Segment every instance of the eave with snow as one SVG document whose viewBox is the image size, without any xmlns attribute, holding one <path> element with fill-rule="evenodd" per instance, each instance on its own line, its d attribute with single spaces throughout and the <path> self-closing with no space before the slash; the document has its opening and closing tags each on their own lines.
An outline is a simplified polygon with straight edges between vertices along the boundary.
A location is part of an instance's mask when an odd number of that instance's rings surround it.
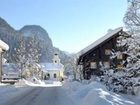
<svg viewBox="0 0 140 105">
<path fill-rule="evenodd" d="M 118 28 L 114 30 L 111 30 L 105 35 L 91 44 L 85 48 L 81 50 L 81 51 L 77 53 L 77 57 L 79 58 L 81 56 L 85 55 L 85 54 L 90 52 L 90 51 L 94 49 L 100 45 L 103 44 L 109 40 L 113 37 L 115 37 L 117 34 L 118 33 L 122 31 L 124 29 L 121 27 Z"/>
<path fill-rule="evenodd" d="M 112 50 L 116 50 L 117 48 L 116 43 L 117 45 L 117 38 L 122 35 L 127 35 L 127 33 L 123 31 L 123 29 L 124 28 L 120 27 L 118 28 L 117 28 L 113 30 L 108 31 L 108 33 L 96 41 L 79 52 L 77 54 L 77 64 L 80 68 L 81 69 L 83 70 L 83 77 L 86 79 L 90 79 L 91 75 L 100 75 L 100 74 L 99 70 L 101 65 L 102 64 L 107 67 L 110 68 L 111 66 L 110 55 Z M 119 64 L 122 60 L 123 59 L 117 60 L 117 59 L 112 62 L 116 65 L 114 66 L 119 66 Z"/>
<path fill-rule="evenodd" d="M 1 52 L 9 50 L 9 48 L 8 43 L 7 45 L 4 41 L 0 40 L 0 52 Z"/>
</svg>

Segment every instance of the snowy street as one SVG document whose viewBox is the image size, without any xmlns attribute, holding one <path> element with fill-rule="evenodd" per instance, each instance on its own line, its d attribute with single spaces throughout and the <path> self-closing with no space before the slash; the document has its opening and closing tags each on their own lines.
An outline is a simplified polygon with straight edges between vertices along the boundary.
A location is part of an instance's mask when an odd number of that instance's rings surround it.
<svg viewBox="0 0 140 105">
<path fill-rule="evenodd" d="M 138 96 L 121 95 L 108 91 L 105 86 L 100 83 L 96 82 L 92 82 L 87 84 L 86 82 L 81 83 L 76 81 L 72 82 L 65 81 L 63 84 L 64 85 L 57 84 L 59 83 L 49 84 L 45 84 L 47 85 L 41 84 L 39 86 L 39 84 L 35 86 L 35 83 L 34 85 L 29 82 L 28 85 L 25 85 L 21 87 L 17 85 L 8 85 L 0 86 L 0 105 L 139 105 L 140 99 L 140 97 Z"/>
<path fill-rule="evenodd" d="M 4 104 L 2 105 L 74 105 L 74 103 L 72 101 L 64 91 L 63 93 L 63 89 L 60 87 L 32 87 L 32 89 L 30 89 L 30 91 L 25 92 L 22 94 L 15 97 L 12 98 L 14 99 L 11 99 Z"/>
</svg>

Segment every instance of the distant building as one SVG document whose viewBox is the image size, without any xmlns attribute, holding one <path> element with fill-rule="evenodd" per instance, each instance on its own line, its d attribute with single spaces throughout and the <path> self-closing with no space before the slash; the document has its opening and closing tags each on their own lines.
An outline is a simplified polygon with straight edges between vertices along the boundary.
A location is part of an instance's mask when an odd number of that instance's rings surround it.
<svg viewBox="0 0 140 105">
<path fill-rule="evenodd" d="M 6 83 L 7 82 L 8 83 L 13 82 L 17 82 L 20 78 L 20 72 L 16 64 L 10 63 L 6 63 L 2 65 L 2 82 Z"/>
<path fill-rule="evenodd" d="M 61 81 L 62 80 L 64 76 L 63 71 L 64 73 L 64 66 L 65 65 L 61 64 L 60 59 L 58 55 L 59 54 L 55 54 L 53 59 L 51 60 L 54 62 L 50 63 L 40 63 L 41 67 L 42 75 L 42 79 L 45 80 L 50 80 Z"/>
<path fill-rule="evenodd" d="M 2 74 L 5 75 L 12 74 L 16 74 L 19 79 L 20 71 L 17 65 L 13 63 L 6 63 L 2 65 Z"/>
<path fill-rule="evenodd" d="M 101 64 L 105 66 L 103 67 L 110 68 L 114 67 L 119 69 L 123 67 L 124 66 L 122 62 L 123 62 L 124 59 L 126 59 L 126 55 L 121 54 L 121 52 L 112 62 L 110 58 L 112 50 L 118 51 L 122 49 L 118 47 L 120 46 L 117 46 L 117 38 L 120 36 L 128 36 L 128 34 L 122 30 L 124 29 L 122 28 L 116 28 L 118 29 L 108 31 L 108 33 L 104 36 L 87 47 L 79 52 L 77 55 L 77 64 L 82 70 L 84 79 L 90 79 L 91 77 L 91 75 L 101 75 L 100 69 L 101 65 Z"/>
</svg>

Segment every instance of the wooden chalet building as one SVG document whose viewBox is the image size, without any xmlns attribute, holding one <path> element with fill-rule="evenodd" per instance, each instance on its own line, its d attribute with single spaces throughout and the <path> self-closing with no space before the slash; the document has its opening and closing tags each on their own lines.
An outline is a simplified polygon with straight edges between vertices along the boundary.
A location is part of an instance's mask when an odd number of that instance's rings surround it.
<svg viewBox="0 0 140 105">
<path fill-rule="evenodd" d="M 119 69 L 123 67 L 125 65 L 121 62 L 125 59 L 126 59 L 126 55 L 121 54 L 121 53 L 117 55 L 117 57 L 113 59 L 113 61 L 110 59 L 111 53 L 114 49 L 114 51 L 123 50 L 117 46 L 117 38 L 120 36 L 125 36 L 129 35 L 125 32 L 124 32 L 122 27 L 118 28 L 113 30 L 111 30 L 104 36 L 87 47 L 79 52 L 77 55 L 77 64 L 82 70 L 84 79 L 90 79 L 91 77 L 91 75 L 101 75 L 100 69 L 102 64 L 104 67 L 109 69 L 110 68 L 114 67 Z"/>
</svg>

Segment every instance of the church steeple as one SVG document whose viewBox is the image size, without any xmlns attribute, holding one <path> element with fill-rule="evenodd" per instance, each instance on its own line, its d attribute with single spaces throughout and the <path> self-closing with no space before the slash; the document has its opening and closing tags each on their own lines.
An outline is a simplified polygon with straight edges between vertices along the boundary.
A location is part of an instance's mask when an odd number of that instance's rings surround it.
<svg viewBox="0 0 140 105">
<path fill-rule="evenodd" d="M 58 55 L 59 54 L 54 54 L 53 60 L 52 58 L 54 64 L 59 64 L 60 63 L 60 59 Z"/>
</svg>

